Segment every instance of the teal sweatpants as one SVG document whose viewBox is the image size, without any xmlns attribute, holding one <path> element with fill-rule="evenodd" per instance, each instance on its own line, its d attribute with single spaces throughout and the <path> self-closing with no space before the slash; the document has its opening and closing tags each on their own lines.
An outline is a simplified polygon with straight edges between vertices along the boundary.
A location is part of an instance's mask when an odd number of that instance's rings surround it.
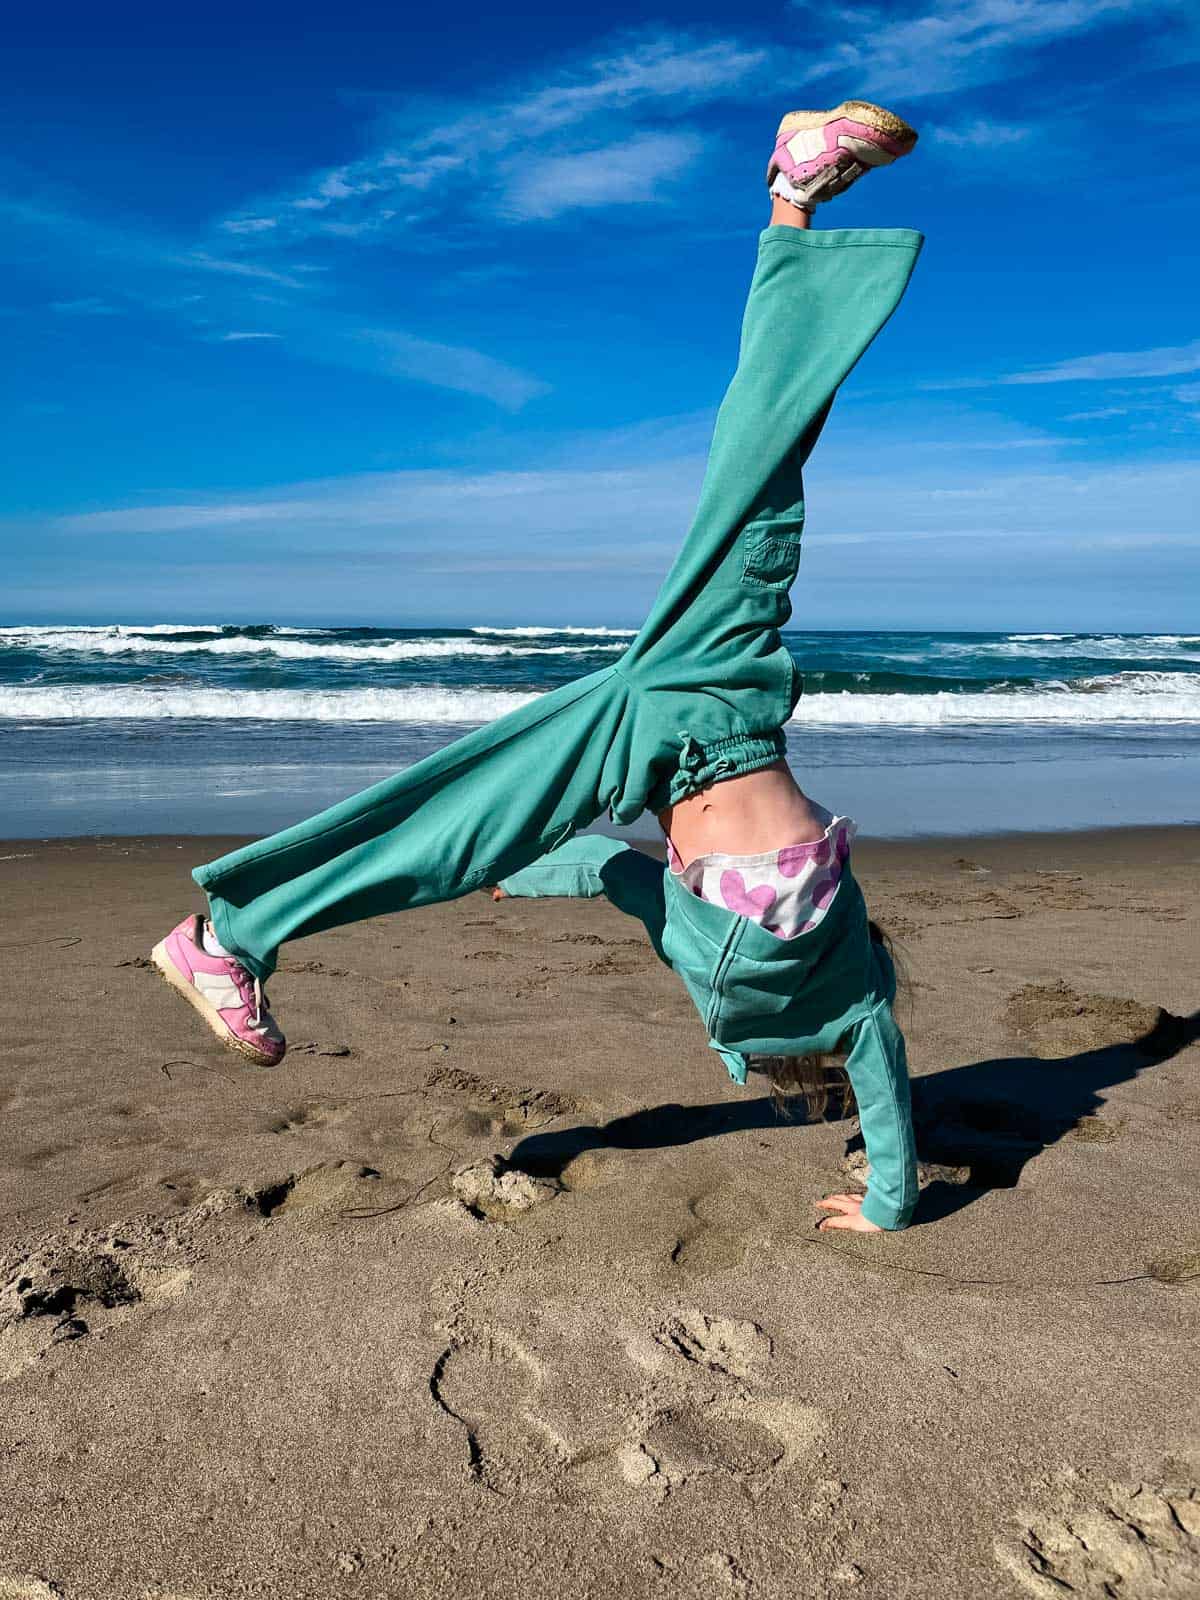
<svg viewBox="0 0 1200 1600">
<path fill-rule="evenodd" d="M 607 810 L 616 822 L 631 822 L 646 808 L 657 811 L 714 781 L 771 766 L 785 750 L 783 729 L 799 696 L 799 677 L 778 632 L 791 616 L 789 590 L 797 573 L 804 511 L 801 473 L 840 385 L 897 306 L 923 241 L 913 230 L 802 230 L 771 226 L 763 232 L 743 324 L 738 366 L 720 411 L 694 522 L 643 628 L 615 665 L 571 683 L 304 822 L 196 868 L 192 876 L 207 892 L 219 940 L 261 979 L 272 974 L 283 942 L 365 918 L 458 897 L 522 869 Z"/>
</svg>

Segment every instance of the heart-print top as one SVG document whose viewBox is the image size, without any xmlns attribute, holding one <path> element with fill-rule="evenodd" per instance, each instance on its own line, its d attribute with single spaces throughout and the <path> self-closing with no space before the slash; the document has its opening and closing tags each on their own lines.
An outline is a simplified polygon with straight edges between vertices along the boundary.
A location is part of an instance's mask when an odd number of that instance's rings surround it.
<svg viewBox="0 0 1200 1600">
<path fill-rule="evenodd" d="M 671 841 L 667 840 L 670 871 L 695 895 L 751 919 L 775 936 L 787 940 L 812 931 L 823 919 L 833 899 L 857 829 L 854 820 L 817 808 L 822 820 L 828 819 L 823 838 L 809 843 L 788 845 L 762 854 L 733 855 L 716 852 L 697 857 L 684 868 Z"/>
</svg>

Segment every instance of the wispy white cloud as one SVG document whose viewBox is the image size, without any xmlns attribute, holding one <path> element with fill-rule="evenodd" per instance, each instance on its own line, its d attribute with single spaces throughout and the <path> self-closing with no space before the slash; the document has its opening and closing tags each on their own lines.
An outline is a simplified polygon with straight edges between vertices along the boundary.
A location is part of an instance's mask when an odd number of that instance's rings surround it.
<svg viewBox="0 0 1200 1600">
<path fill-rule="evenodd" d="M 255 261 L 217 257 L 202 249 L 195 249 L 175 259 L 177 265 L 202 271 L 243 278 L 270 282 L 293 289 L 302 289 L 307 286 L 304 278 L 289 272 Z"/>
<path fill-rule="evenodd" d="M 477 396 L 513 410 L 547 391 L 542 380 L 482 350 L 438 338 L 437 319 L 415 331 L 391 326 L 387 313 L 338 310 L 336 273 L 325 269 L 348 256 L 327 249 L 319 262 L 295 260 L 297 242 L 318 234 L 323 241 L 395 236 L 415 214 L 456 202 L 459 178 L 485 189 L 489 216 L 517 223 L 545 222 L 580 208 L 643 205 L 664 199 L 663 174 L 697 162 L 711 149 L 711 115 L 688 126 L 687 114 L 725 97 L 748 96 L 775 67 L 773 54 L 752 39 L 663 33 L 627 37 L 563 65 L 549 65 L 519 84 L 481 90 L 464 103 L 372 104 L 377 115 L 364 156 L 330 165 L 219 222 L 196 240 L 170 240 L 158 232 L 65 216 L 63 208 L 25 206 L 25 225 L 52 227 L 90 271 L 98 263 L 108 272 L 116 301 L 137 300 L 153 314 L 175 320 L 189 337 L 232 343 L 251 336 L 282 339 L 291 357 L 376 372 Z M 1020 69 L 1033 49 L 1135 19 L 1159 23 L 1180 15 L 1183 0 L 922 0 L 903 17 L 890 2 L 817 13 L 824 37 L 837 30 L 849 43 L 807 53 L 796 79 L 851 75 L 863 91 L 936 93 L 948 83 L 992 81 Z M 1083 357 L 978 383 L 1016 385 L 1179 374 L 1200 370 L 1192 345 L 1154 351 Z M 1017 147 L 1029 131 L 1016 123 L 969 116 L 934 125 L 934 139 L 951 153 Z M 90 297 L 55 303 L 61 313 L 82 315 Z M 264 290 L 279 299 L 249 303 Z M 203 303 L 193 300 L 198 283 L 207 291 Z M 973 379 L 940 387 L 975 387 Z M 438 232 L 424 229 L 422 247 Z"/>
<path fill-rule="evenodd" d="M 666 34 L 638 37 L 569 68 L 555 72 L 541 84 L 473 109 L 417 143 L 416 148 L 452 154 L 464 140 L 483 138 L 485 148 L 496 149 L 546 136 L 612 113 L 632 113 L 645 106 L 680 109 L 710 102 L 743 88 L 748 76 L 768 60 L 768 50 L 730 38 L 702 40 Z"/>
<path fill-rule="evenodd" d="M 227 232 L 243 235 L 253 235 L 268 232 L 277 226 L 277 219 L 270 217 L 255 217 L 252 216 L 225 220 L 221 225 Z"/>
<path fill-rule="evenodd" d="M 1000 81 L 1029 71 L 1031 52 L 1103 28 L 1158 19 L 1188 18 L 1188 0 L 934 0 L 903 16 L 894 2 L 823 8 L 804 0 L 798 6 L 818 19 L 823 31 L 837 31 L 847 42 L 809 64 L 807 77 L 822 77 L 836 72 L 854 80 L 862 91 L 877 95 L 918 99 L 960 88 Z"/>
<path fill-rule="evenodd" d="M 1107 550 L 1112 551 L 1141 551 L 1166 548 L 1175 549 L 1195 549 L 1196 541 L 1173 535 L 1141 531 L 1123 535 L 1108 535 L 1095 538 L 1082 538 L 1073 542 L 1073 547 L 1082 551 Z"/>
<path fill-rule="evenodd" d="M 544 158 L 523 164 L 514 174 L 502 201 L 502 210 L 510 217 L 521 219 L 548 219 L 570 209 L 661 201 L 674 191 L 666 178 L 699 156 L 704 141 L 692 132 L 643 133 L 602 148 Z"/>
<path fill-rule="evenodd" d="M 943 477 L 936 487 L 927 469 L 900 479 L 874 474 L 851 483 L 835 473 L 836 452 L 825 452 L 809 480 L 814 523 L 833 532 L 866 528 L 888 528 L 893 543 L 902 546 L 916 535 L 944 534 L 953 540 L 994 542 L 996 550 L 1006 549 L 1010 534 L 1038 535 L 1048 547 L 1062 548 L 1082 537 L 1131 537 L 1151 533 L 1200 550 L 1200 534 L 1194 516 L 1195 497 L 1200 493 L 1200 461 L 1152 462 L 1135 465 L 1100 463 L 1058 463 L 1039 469 L 994 470 L 968 477 Z"/>
<path fill-rule="evenodd" d="M 575 206 L 644 203 L 656 148 L 665 157 L 698 149 L 700 133 L 644 128 L 642 119 L 680 113 L 742 90 L 769 58 L 765 48 L 733 39 L 706 39 L 659 34 L 629 39 L 513 91 L 478 95 L 467 112 L 452 105 L 422 105 L 418 122 L 411 109 L 384 113 L 371 149 L 360 159 L 318 172 L 296 187 L 224 221 L 222 227 L 233 234 L 273 232 L 290 240 L 314 234 L 361 238 L 409 215 L 408 206 L 427 203 L 437 189 L 456 177 L 478 182 L 482 168 L 496 210 L 513 221 L 542 220 Z M 550 138 L 556 146 L 554 156 L 545 155 Z"/>
<path fill-rule="evenodd" d="M 515 86 L 475 90 L 465 111 L 461 102 L 381 103 L 367 149 L 359 158 L 326 167 L 224 219 L 218 226 L 232 245 L 285 247 L 311 237 L 352 241 L 395 237 L 451 204 L 459 183 L 486 186 L 491 214 L 512 223 L 544 222 L 578 207 L 625 206 L 670 196 L 654 186 L 656 159 L 666 171 L 674 155 L 694 159 L 709 139 L 707 128 L 680 127 L 679 116 L 721 99 L 764 90 L 773 59 L 769 48 L 744 34 L 717 38 L 661 31 L 629 36 Z M 900 15 L 895 1 L 819 8 L 807 0 L 799 8 L 813 14 L 812 47 L 792 66 L 794 83 L 839 80 L 857 92 L 917 99 L 1029 73 L 1032 53 L 1102 29 L 1137 23 L 1149 41 L 1187 23 L 1188 0 L 925 0 Z M 929 146 L 957 159 L 1012 149 L 1033 135 L 1033 125 L 976 115 L 944 120 L 927 130 Z"/>
<path fill-rule="evenodd" d="M 289 271 L 248 257 L 226 258 L 201 247 L 181 248 L 178 242 L 147 223 L 101 219 L 73 206 L 61 192 L 50 192 L 35 200 L 0 193 L 0 218 L 30 236 L 53 239 L 61 259 L 76 260 L 94 274 L 123 274 L 136 281 L 165 272 L 210 273 L 228 277 L 266 281 L 293 289 L 305 288 L 305 279 L 298 267 Z M 65 303 L 75 309 L 90 308 L 102 303 L 104 297 L 88 295 Z"/>
<path fill-rule="evenodd" d="M 1003 384 L 1022 385 L 1068 382 L 1157 378 L 1200 371 L 1200 338 L 1183 345 L 1158 347 L 1139 351 L 1109 351 L 1073 358 L 1042 368 L 1008 374 L 997 380 Z"/>
<path fill-rule="evenodd" d="M 331 529 L 367 550 L 371 544 L 425 561 L 442 559 L 451 540 L 456 558 L 524 562 L 537 571 L 543 554 L 610 567 L 650 551 L 665 564 L 685 531 L 704 466 L 704 452 L 696 446 L 699 418 L 664 419 L 656 433 L 679 454 L 645 455 L 654 434 L 574 435 L 574 448 L 563 439 L 563 464 L 531 470 L 399 471 L 289 484 L 268 492 L 150 506 L 138 504 L 55 518 L 45 526 L 61 534 L 163 536 L 195 530 L 270 538 L 283 529 L 290 544 L 326 540 Z M 999 450 L 974 459 L 966 431 L 961 463 L 925 455 L 926 442 L 908 437 L 864 460 L 859 428 L 831 426 L 809 474 L 809 544 L 867 542 L 896 546 L 939 539 L 987 543 L 1021 533 L 1064 548 L 1078 538 L 1151 536 L 1200 545 L 1193 509 L 1200 492 L 1200 460 L 1116 464 L 1060 460 L 1033 466 L 1027 454 L 1008 464 Z M 578 458 L 607 458 L 606 467 L 579 466 Z M 927 444 L 939 442 L 931 425 Z"/>
<path fill-rule="evenodd" d="M 419 209 L 427 222 L 437 206 L 456 204 L 455 178 L 488 185 L 488 214 L 514 223 L 544 221 L 579 208 L 644 205 L 670 196 L 663 175 L 700 157 L 706 135 L 679 123 L 680 114 L 742 90 L 768 59 L 765 49 L 726 38 L 638 34 L 510 86 L 473 96 L 470 102 L 384 105 L 376 98 L 373 146 L 361 160 L 326 167 L 268 202 L 248 206 L 190 243 L 173 240 L 154 230 L 90 220 L 60 203 L 22 208 L 22 224 L 50 231 L 85 264 L 103 261 L 107 274 L 150 313 L 175 318 L 187 332 L 212 342 L 238 342 L 245 329 L 285 341 L 291 357 L 385 374 L 474 396 L 514 410 L 547 391 L 547 384 L 486 351 L 437 337 L 437 328 L 396 328 L 387 317 L 338 309 L 331 261 L 298 262 L 295 247 L 303 238 L 348 242 L 396 233 Z M 214 285 L 201 303 L 192 298 L 200 277 Z M 321 303 L 301 311 L 294 302 L 298 295 Z M 437 235 L 424 228 L 419 236 L 423 248 Z M 268 289 L 278 303 L 259 298 Z"/>
<path fill-rule="evenodd" d="M 258 495 L 151 506 L 137 505 L 56 518 L 51 525 L 58 532 L 85 535 L 165 535 L 193 531 L 269 534 L 284 527 L 303 537 L 381 535 L 390 549 L 444 563 L 448 540 L 454 540 L 455 562 L 483 549 L 512 560 L 526 559 L 536 571 L 548 540 L 555 556 L 579 560 L 591 546 L 608 562 L 630 552 L 625 529 L 652 536 L 665 557 L 662 528 L 680 524 L 680 513 L 696 492 L 704 463 L 699 456 L 608 468 L 565 467 L 547 470 L 482 472 L 420 471 L 352 475 L 345 478 L 296 484 Z"/>
<path fill-rule="evenodd" d="M 250 592 L 286 561 L 289 586 L 280 601 L 297 614 L 389 621 L 413 596 L 426 613 L 514 620 L 639 621 L 684 535 L 703 473 L 706 415 L 663 418 L 635 429 L 559 434 L 536 445 L 554 463 L 530 469 L 399 471 L 280 485 L 258 493 L 198 494 L 160 505 L 117 501 L 100 510 L 0 528 L 47 554 L 57 572 L 88 573 L 89 593 L 121 580 L 144 598 L 201 592 L 215 609 L 231 583 Z M 834 414 L 808 474 L 809 523 L 796 617 L 863 625 L 864 615 L 912 626 L 1139 626 L 1182 626 L 1200 540 L 1193 510 L 1200 493 L 1200 461 L 1150 462 L 1138 467 L 1050 460 L 1030 451 L 977 450 L 1003 437 L 1005 418 L 972 416 L 960 403 L 924 405 L 916 417 L 909 401 Z M 193 572 L 196 530 L 204 532 L 209 573 Z M 962 440 L 962 452 L 925 453 L 950 436 Z M 492 434 L 491 459 L 513 455 Z M 62 586 L 34 598 L 50 610 Z M 864 429 L 879 444 L 864 455 Z M 1028 438 L 1010 423 L 1011 444 Z"/>
<path fill-rule="evenodd" d="M 151 228 L 102 221 L 68 210 L 58 196 L 52 203 L 11 202 L 0 196 L 0 215 L 37 237 L 39 251 L 52 239 L 60 265 L 74 266 L 81 280 L 115 286 L 128 304 L 180 330 L 186 337 L 221 343 L 265 339 L 286 341 L 290 356 L 325 366 L 372 372 L 481 397 L 512 411 L 547 390 L 542 380 L 471 346 L 421 337 L 404 330 L 380 327 L 336 306 L 334 285 L 308 263 L 289 263 L 286 270 L 249 258 L 230 259 L 199 245 L 187 246 Z M 52 302 L 56 315 L 105 316 L 111 303 L 99 294 Z M 201 274 L 213 279 L 202 294 L 193 287 Z"/>
<path fill-rule="evenodd" d="M 51 309 L 59 314 L 89 316 L 111 316 L 120 314 L 119 308 L 97 297 L 86 297 L 84 298 L 51 302 Z"/>
<path fill-rule="evenodd" d="M 477 350 L 416 337 L 407 333 L 384 329 L 361 329 L 358 338 L 377 352 L 379 366 L 385 372 L 441 387 L 486 398 L 506 409 L 515 410 L 548 391 L 550 387 L 534 376 Z"/>
<path fill-rule="evenodd" d="M 945 451 L 960 456 L 966 451 L 979 452 L 1011 452 L 1015 450 L 1056 450 L 1085 443 L 1085 439 L 1058 435 L 1040 435 L 1042 436 L 991 439 L 972 436 L 967 442 L 960 439 L 925 441 L 921 447 L 923 451 Z"/>
<path fill-rule="evenodd" d="M 920 389 L 929 392 L 957 391 L 1002 386 L 1031 386 L 1073 382 L 1114 382 L 1163 378 L 1200 371 L 1200 343 L 1199 339 L 1177 346 L 1160 346 L 1137 351 L 1106 351 L 1067 359 L 1047 366 L 988 376 L 970 376 L 921 382 Z M 1079 420 L 1093 413 L 1076 413 L 1073 420 Z"/>
<path fill-rule="evenodd" d="M 1031 137 L 1033 130 L 1029 125 L 1020 125 L 999 120 L 978 117 L 956 124 L 934 124 L 923 127 L 921 136 L 927 147 L 932 144 L 975 157 L 981 152 L 995 150 L 1010 155 L 1013 146 L 1025 142 Z"/>
</svg>

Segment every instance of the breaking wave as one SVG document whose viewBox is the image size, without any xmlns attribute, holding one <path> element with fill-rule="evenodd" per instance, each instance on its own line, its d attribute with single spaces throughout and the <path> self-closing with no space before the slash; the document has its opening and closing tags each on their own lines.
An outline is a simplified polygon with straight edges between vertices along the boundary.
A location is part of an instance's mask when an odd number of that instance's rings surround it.
<svg viewBox="0 0 1200 1600">
<path fill-rule="evenodd" d="M 538 692 L 430 686 L 328 689 L 239 689 L 191 685 L 61 685 L 35 684 L 0 687 L 0 717 L 33 721 L 117 719 L 132 720 L 195 719 L 452 724 L 483 724 L 539 698 Z M 818 692 L 803 695 L 792 722 L 833 727 L 931 727 L 994 723 L 1067 725 L 1200 722 L 1200 677 L 1148 672 L 1118 674 L 1049 685 L 924 693 Z"/>
</svg>

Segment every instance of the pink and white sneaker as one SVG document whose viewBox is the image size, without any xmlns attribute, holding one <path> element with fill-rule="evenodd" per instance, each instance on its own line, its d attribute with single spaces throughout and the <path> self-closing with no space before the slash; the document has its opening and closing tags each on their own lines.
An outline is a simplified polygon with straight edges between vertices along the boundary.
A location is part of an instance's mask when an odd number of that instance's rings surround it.
<svg viewBox="0 0 1200 1600">
<path fill-rule="evenodd" d="M 829 111 L 797 111 L 784 116 L 776 136 L 776 146 L 768 168 L 767 182 L 770 193 L 808 211 L 844 192 L 870 168 L 888 165 L 911 151 L 919 138 L 915 130 L 895 114 L 866 101 L 845 101 Z"/>
<path fill-rule="evenodd" d="M 199 1012 L 213 1032 L 229 1047 L 261 1065 L 274 1066 L 286 1053 L 286 1040 L 269 1011 L 261 982 L 234 958 L 211 955 L 203 946 L 203 918 L 194 914 L 187 917 L 152 950 L 152 962 L 163 978 Z"/>
</svg>

